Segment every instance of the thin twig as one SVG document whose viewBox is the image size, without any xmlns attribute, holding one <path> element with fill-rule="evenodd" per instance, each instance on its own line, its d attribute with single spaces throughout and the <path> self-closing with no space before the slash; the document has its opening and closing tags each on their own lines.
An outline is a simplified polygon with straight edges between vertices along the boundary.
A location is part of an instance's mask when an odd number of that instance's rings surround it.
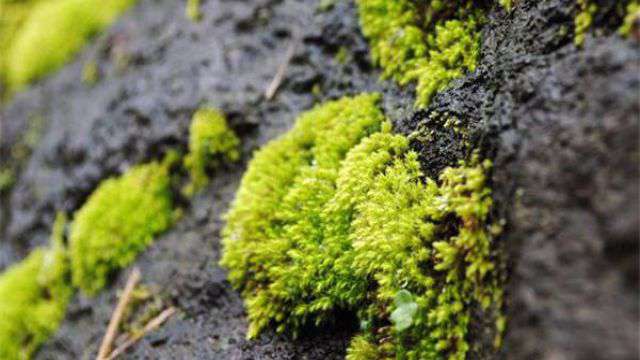
<svg viewBox="0 0 640 360">
<path fill-rule="evenodd" d="M 138 268 L 134 268 L 131 272 L 128 279 L 124 290 L 112 315 L 106 332 L 102 342 L 96 360 L 105 360 L 110 351 L 113 341 L 116 337 L 119 324 L 123 316 L 125 310 L 131 298 L 131 295 L 135 287 L 140 280 L 141 276 L 140 270 Z"/>
<path fill-rule="evenodd" d="M 148 322 L 142 331 L 133 335 L 125 342 L 113 351 L 107 360 L 112 360 L 123 353 L 126 350 L 133 345 L 142 338 L 148 333 L 156 329 L 170 317 L 175 313 L 176 309 L 173 307 L 169 307 L 157 316 Z"/>
<path fill-rule="evenodd" d="M 295 49 L 298 42 L 298 36 L 294 36 L 290 42 L 283 62 L 280 64 L 274 77 L 265 91 L 264 95 L 266 100 L 271 100 L 277 91 L 279 87 L 284 79 L 288 66 L 295 52 Z"/>
</svg>

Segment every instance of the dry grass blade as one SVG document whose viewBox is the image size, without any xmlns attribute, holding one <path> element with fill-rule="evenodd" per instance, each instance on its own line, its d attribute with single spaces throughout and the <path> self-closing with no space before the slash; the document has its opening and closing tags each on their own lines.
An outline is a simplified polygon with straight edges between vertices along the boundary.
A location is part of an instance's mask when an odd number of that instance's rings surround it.
<svg viewBox="0 0 640 360">
<path fill-rule="evenodd" d="M 128 278 L 124 291 L 121 296 L 109 322 L 108 327 L 102 342 L 96 360 L 105 360 L 111 349 L 114 340 L 117 334 L 117 330 L 125 310 L 131 298 L 131 295 L 135 287 L 141 278 L 141 274 L 139 268 L 134 268 Z"/>
<path fill-rule="evenodd" d="M 175 313 L 176 309 L 173 307 L 169 307 L 157 316 L 149 321 L 141 332 L 133 335 L 125 342 L 113 351 L 107 360 L 111 360 L 122 354 L 123 352 L 134 344 L 148 333 L 156 329 L 170 317 Z"/>
<path fill-rule="evenodd" d="M 271 82 L 265 91 L 264 95 L 266 100 L 271 100 L 274 96 L 285 77 L 286 71 L 291 60 L 295 52 L 295 49 L 298 42 L 298 36 L 294 36 L 289 45 L 283 62 L 279 66 L 275 75 Z"/>
</svg>

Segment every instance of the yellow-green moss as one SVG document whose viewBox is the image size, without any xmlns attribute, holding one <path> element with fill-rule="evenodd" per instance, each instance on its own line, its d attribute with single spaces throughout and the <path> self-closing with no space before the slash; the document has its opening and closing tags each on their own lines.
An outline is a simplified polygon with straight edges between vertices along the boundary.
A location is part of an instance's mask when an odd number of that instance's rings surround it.
<svg viewBox="0 0 640 360">
<path fill-rule="evenodd" d="M 636 0 L 631 0 L 627 6 L 626 11 L 626 15 L 622 26 L 619 30 L 619 33 L 623 36 L 628 37 L 640 19 L 640 1 Z"/>
<path fill-rule="evenodd" d="M 423 176 L 416 153 L 410 150 L 407 138 L 391 133 L 389 123 L 377 106 L 378 95 L 362 95 L 323 104 L 301 115 L 292 130 L 261 149 L 250 163 L 227 219 L 223 235 L 224 252 L 221 263 L 229 269 L 229 280 L 244 296 L 250 322 L 249 337 L 255 336 L 268 325 L 295 335 L 306 325 L 331 322 L 337 310 L 355 311 L 362 323 L 362 334 L 354 338 L 348 352 L 348 359 L 392 358 L 433 359 L 445 357 L 462 360 L 469 349 L 467 334 L 472 311 L 486 311 L 489 317 L 499 314 L 501 295 L 488 220 L 492 199 L 485 179 L 491 163 L 474 161 L 444 170 L 438 182 Z"/>
<path fill-rule="evenodd" d="M 75 214 L 71 227 L 69 241 L 73 284 L 88 294 L 94 294 L 106 284 L 108 276 L 118 269 L 126 266 L 153 241 L 153 237 L 168 228 L 173 221 L 172 200 L 168 170 L 169 164 L 153 162 L 133 167 L 121 176 L 103 181 L 86 202 Z"/>
<path fill-rule="evenodd" d="M 350 54 L 349 53 L 348 49 L 343 46 L 339 48 L 337 53 L 335 54 L 334 58 L 338 64 L 343 65 L 345 65 L 349 59 Z"/>
<path fill-rule="evenodd" d="M 369 39 L 372 60 L 383 68 L 383 77 L 394 79 L 403 85 L 413 82 L 417 82 L 417 92 L 416 107 L 426 107 L 435 93 L 446 88 L 453 79 L 460 77 L 467 71 L 474 71 L 479 53 L 479 23 L 480 13 L 471 8 L 471 2 L 444 2 L 440 0 L 432 0 L 419 5 L 415 2 L 408 0 L 357 0 L 360 17 L 360 22 L 364 35 Z"/>
<path fill-rule="evenodd" d="M 189 170 L 191 178 L 191 183 L 186 187 L 185 192 L 189 195 L 202 188 L 208 181 L 207 170 L 218 165 L 223 161 L 236 161 L 240 158 L 239 148 L 239 140 L 235 134 L 228 126 L 224 115 L 216 109 L 208 108 L 202 108 L 194 114 L 190 127 L 189 152 L 184 161 L 185 167 Z"/>
<path fill-rule="evenodd" d="M 0 168 L 0 193 L 10 189 L 14 184 L 15 182 L 15 174 L 12 168 Z"/>
<path fill-rule="evenodd" d="M 200 10 L 200 0 L 187 0 L 187 5 L 185 10 L 185 14 L 187 18 L 194 22 L 200 21 L 202 17 L 202 14 Z"/>
<path fill-rule="evenodd" d="M 44 248 L 38 248 L 32 251 L 29 256 L 22 261 L 8 268 L 0 277 L 0 359 L 29 359 L 37 349 L 58 327 L 64 316 L 68 302 L 73 292 L 69 280 L 69 266 L 66 252 L 62 239 L 65 219 L 59 215 L 54 226 L 51 246 Z"/>
<path fill-rule="evenodd" d="M 508 11 L 510 11 L 513 5 L 513 0 L 499 0 L 499 4 L 503 7 Z"/>
<path fill-rule="evenodd" d="M 593 21 L 593 17 L 597 10 L 597 6 L 588 0 L 577 0 L 579 11 L 575 19 L 575 29 L 574 42 L 578 46 L 582 45 L 585 39 L 587 31 L 589 30 Z"/>
<path fill-rule="evenodd" d="M 91 37 L 113 22 L 113 21 L 136 0 L 41 0 L 39 1 L 29 1 L 33 6 L 24 9 L 19 22 L 17 21 L 5 30 L 3 25 L 1 32 L 11 32 L 10 37 L 2 48 L 6 51 L 5 67 L 1 70 L 6 71 L 6 80 L 8 84 L 9 91 L 16 91 L 33 81 L 60 67 L 74 55 L 87 41 Z"/>
<path fill-rule="evenodd" d="M 100 74 L 98 66 L 95 61 L 89 61 L 84 64 L 82 71 L 82 81 L 86 84 L 90 86 L 96 84 L 100 78 Z"/>
<path fill-rule="evenodd" d="M 11 1 L 5 0 L 0 2 L 0 101 L 7 96 L 7 56 L 14 39 L 34 6 L 38 3 L 45 0 L 31 0 Z"/>
</svg>

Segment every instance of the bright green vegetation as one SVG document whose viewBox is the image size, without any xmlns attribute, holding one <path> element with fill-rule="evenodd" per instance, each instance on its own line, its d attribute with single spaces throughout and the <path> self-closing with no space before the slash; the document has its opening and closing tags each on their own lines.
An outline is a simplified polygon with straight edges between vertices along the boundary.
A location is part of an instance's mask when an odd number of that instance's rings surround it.
<svg viewBox="0 0 640 360">
<path fill-rule="evenodd" d="M 640 1 L 636 0 L 631 0 L 627 6 L 626 11 L 626 15 L 622 26 L 619 31 L 621 35 L 627 37 L 630 35 L 635 23 L 637 23 L 640 18 Z"/>
<path fill-rule="evenodd" d="M 511 10 L 511 9 L 513 5 L 513 0 L 499 0 L 499 4 L 507 10 L 507 11 Z"/>
<path fill-rule="evenodd" d="M 488 223 L 492 200 L 486 177 L 492 164 L 475 160 L 444 170 L 437 181 L 425 177 L 406 137 L 390 133 L 390 125 L 377 106 L 378 96 L 367 94 L 323 104 L 301 115 L 292 130 L 262 148 L 250 163 L 227 219 L 223 235 L 224 252 L 221 263 L 229 269 L 229 280 L 244 296 L 250 322 L 249 336 L 253 337 L 268 326 L 297 335 L 303 326 L 333 322 L 335 311 L 353 311 L 361 321 L 362 333 L 354 338 L 348 352 L 348 359 L 407 358 L 411 359 L 464 358 L 469 348 L 467 337 L 472 311 L 479 310 L 494 318 L 499 318 L 502 294 L 492 241 L 497 230 Z"/>
<path fill-rule="evenodd" d="M 11 188 L 15 182 L 15 175 L 12 169 L 8 168 L 2 169 L 4 168 L 0 168 L 0 193 Z"/>
<path fill-rule="evenodd" d="M 577 0 L 578 12 L 575 19 L 575 34 L 574 41 L 577 46 L 581 46 L 584 42 L 587 33 L 592 26 L 594 20 L 594 16 L 598 13 L 598 8 L 596 2 L 589 0 Z M 619 34 L 627 38 L 631 33 L 640 16 L 640 1 L 636 0 L 631 0 L 625 4 L 622 1 L 617 7 L 617 14 L 624 16 L 624 19 L 622 25 L 618 30 Z"/>
<path fill-rule="evenodd" d="M 167 229 L 174 222 L 177 212 L 173 210 L 172 171 L 180 159 L 176 152 L 169 152 L 163 162 L 153 162 L 133 167 L 121 176 L 104 180 L 75 214 L 69 232 L 69 248 L 63 246 L 64 218 L 60 217 L 54 226 L 52 244 L 49 248 L 36 249 L 23 261 L 10 268 L 0 276 L 0 359 L 29 359 L 34 352 L 58 327 L 64 316 L 67 303 L 75 286 L 91 296 L 106 285 L 110 275 L 129 264 L 153 241 L 153 237 Z M 223 160 L 235 160 L 239 159 L 238 138 L 227 128 L 225 118 L 216 110 L 204 109 L 196 113 L 191 129 L 190 152 L 185 161 L 192 173 L 194 185 L 207 181 L 205 170 Z M 154 314 L 154 307 L 140 316 L 143 321 Z M 24 142 L 29 143 L 32 139 L 27 138 Z"/>
<path fill-rule="evenodd" d="M 597 11 L 597 5 L 592 3 L 588 0 L 577 0 L 579 11 L 575 19 L 575 33 L 574 40 L 575 44 L 579 46 L 583 44 L 587 33 L 593 21 L 593 17 Z"/>
<path fill-rule="evenodd" d="M 134 167 L 121 176 L 103 181 L 86 202 L 75 214 L 71 227 L 69 241 L 73 285 L 81 289 L 86 293 L 93 294 L 105 286 L 109 275 L 118 269 L 129 265 L 152 241 L 154 236 L 168 228 L 173 222 L 172 198 L 169 173 L 169 161 L 163 163 L 152 162 Z"/>
<path fill-rule="evenodd" d="M 7 55 L 15 38 L 34 6 L 44 0 L 0 0 L 0 101 L 7 91 Z"/>
<path fill-rule="evenodd" d="M 58 216 L 54 226 L 51 246 L 44 248 L 38 248 L 31 252 L 29 256 L 22 261 L 8 268 L 0 277 L 0 359 L 28 359 L 37 349 L 57 328 L 64 317 L 67 304 L 73 292 L 69 280 L 69 272 L 68 261 L 62 240 L 65 220 L 63 216 Z"/>
<path fill-rule="evenodd" d="M 200 0 L 187 0 L 187 5 L 185 11 L 187 18 L 194 22 L 200 21 L 202 17 L 202 14 L 200 10 Z"/>
<path fill-rule="evenodd" d="M 360 16 L 360 22 L 364 35 L 369 39 L 373 61 L 383 68 L 383 77 L 393 79 L 402 85 L 417 82 L 417 92 L 416 107 L 426 107 L 435 93 L 446 88 L 451 81 L 462 76 L 468 71 L 474 71 L 478 57 L 480 33 L 479 24 L 481 13 L 473 8 L 470 1 L 450 2 L 435 0 L 419 3 L 408 0 L 357 0 Z"/>
<path fill-rule="evenodd" d="M 99 81 L 100 75 L 99 69 L 97 63 L 94 61 L 89 61 L 84 64 L 82 71 L 82 81 L 89 86 L 94 85 Z"/>
<path fill-rule="evenodd" d="M 217 110 L 210 108 L 202 108 L 194 114 L 190 128 L 189 149 L 189 154 L 185 157 L 184 162 L 185 167 L 189 170 L 191 177 L 191 183 L 186 187 L 185 192 L 189 195 L 202 188 L 208 181 L 207 170 L 217 166 L 223 161 L 236 161 L 240 158 L 239 145 L 239 140 L 235 134 L 228 126 L 224 115 Z"/>
<path fill-rule="evenodd" d="M 38 0 L 8 1 L 4 0 L 0 5 L 0 55 L 0 67 L 1 77 L 10 93 L 19 90 L 27 84 L 57 69 L 70 59 L 91 37 L 109 25 L 136 0 Z"/>
</svg>

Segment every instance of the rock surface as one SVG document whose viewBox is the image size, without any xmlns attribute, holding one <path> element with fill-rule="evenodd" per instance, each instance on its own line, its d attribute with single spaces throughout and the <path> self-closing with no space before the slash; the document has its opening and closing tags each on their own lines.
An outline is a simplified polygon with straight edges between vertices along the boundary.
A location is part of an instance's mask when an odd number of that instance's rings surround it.
<svg viewBox="0 0 640 360">
<path fill-rule="evenodd" d="M 549 359 L 634 359 L 638 357 L 639 285 L 639 147 L 640 46 L 632 40 L 623 40 L 613 33 L 621 21 L 613 12 L 615 1 L 599 1 L 602 15 L 596 18 L 597 37 L 588 36 L 583 48 L 573 46 L 574 0 L 520 0 L 509 13 L 498 7 L 491 8 L 484 30 L 478 70 L 454 82 L 450 89 L 437 95 L 428 109 L 414 111 L 412 89 L 377 80 L 380 72 L 369 63 L 367 44 L 359 32 L 355 5 L 344 0 L 321 12 L 315 0 L 203 1 L 203 21 L 194 24 L 184 17 L 184 3 L 165 0 L 144 0 L 63 70 L 16 97 L 0 111 L 2 165 L 17 170 L 16 186 L 0 193 L 0 269 L 25 256 L 32 247 L 46 243 L 56 211 L 75 211 L 101 180 L 144 160 L 158 158 L 170 148 L 185 148 L 191 114 L 202 104 L 212 105 L 224 111 L 243 142 L 243 163 L 219 170 L 206 190 L 189 203 L 181 220 L 137 260 L 145 284 L 155 289 L 160 302 L 177 306 L 179 313 L 127 353 L 128 358 L 303 359 L 342 359 L 355 325 L 348 313 L 337 329 L 311 329 L 298 340 L 267 334 L 254 341 L 245 340 L 246 322 L 241 299 L 225 280 L 225 272 L 218 267 L 220 219 L 233 197 L 251 151 L 290 128 L 297 114 L 324 100 L 365 91 L 383 92 L 385 110 L 399 132 L 413 135 L 425 172 L 431 176 L 465 156 L 471 147 L 494 159 L 493 183 L 496 219 L 505 219 L 506 227 L 499 244 L 508 259 L 506 310 L 509 321 L 502 353 L 495 355 L 479 318 L 472 334 L 475 345 L 472 358 Z M 93 358 L 128 272 L 123 270 L 108 289 L 92 300 L 77 296 L 59 333 L 38 353 L 42 359 Z M 284 80 L 272 101 L 263 95 L 291 45 L 296 47 Z M 81 82 L 82 67 L 93 60 L 100 67 L 101 79 L 94 87 Z M 446 124 L 450 117 L 459 120 L 455 130 Z M 343 63 L 336 54 L 346 48 L 347 60 Z"/>
</svg>

